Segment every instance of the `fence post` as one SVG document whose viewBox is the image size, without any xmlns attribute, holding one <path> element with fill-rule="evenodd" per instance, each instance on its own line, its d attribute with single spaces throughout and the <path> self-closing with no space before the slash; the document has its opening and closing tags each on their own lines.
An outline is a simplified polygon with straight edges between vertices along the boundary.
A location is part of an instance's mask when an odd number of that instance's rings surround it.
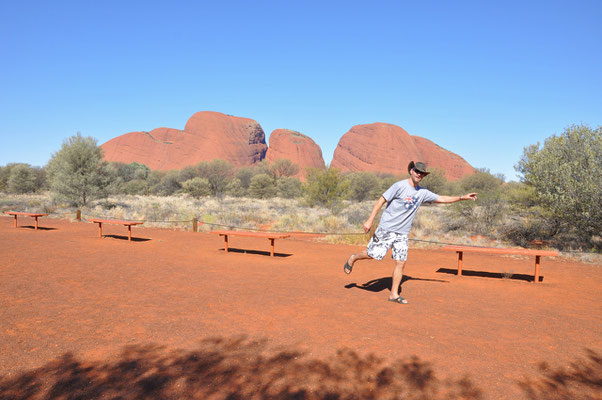
<svg viewBox="0 0 602 400">
<path fill-rule="evenodd" d="M 193 232 L 197 232 L 197 218 L 195 217 L 194 216 L 192 220 L 193 226 Z"/>
<path fill-rule="evenodd" d="M 77 221 L 81 221 L 81 212 L 78 208 L 76 211 L 76 219 Z"/>
</svg>

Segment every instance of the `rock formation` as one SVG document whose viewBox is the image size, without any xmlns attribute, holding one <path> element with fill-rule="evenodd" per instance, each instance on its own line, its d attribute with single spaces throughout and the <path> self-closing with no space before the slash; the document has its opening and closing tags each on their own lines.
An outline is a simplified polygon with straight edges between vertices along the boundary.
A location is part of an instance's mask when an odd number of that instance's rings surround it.
<svg viewBox="0 0 602 400">
<path fill-rule="evenodd" d="M 252 119 L 229 116 L 221 113 L 204 111 L 196 113 L 188 120 L 183 131 L 175 129 L 165 128 L 154 129 L 150 132 L 130 132 L 110 140 L 102 145 L 105 160 L 110 161 L 129 163 L 135 161 L 146 165 L 153 170 L 166 170 L 179 169 L 205 161 L 216 159 L 223 159 L 228 161 L 236 167 L 251 165 L 263 159 L 267 150 L 264 133 L 260 125 Z"/>
<path fill-rule="evenodd" d="M 320 147 L 309 137 L 298 132 L 285 129 L 277 129 L 272 132 L 269 139 L 269 145 L 265 159 L 269 162 L 273 162 L 279 159 L 288 159 L 299 166 L 299 172 L 296 176 L 304 181 L 306 177 L 306 170 L 309 168 L 326 168 Z"/>
<path fill-rule="evenodd" d="M 330 166 L 348 172 L 364 171 L 379 172 L 397 175 L 407 175 L 407 166 L 410 161 L 422 161 L 426 163 L 429 169 L 438 169 L 443 170 L 448 180 L 457 180 L 463 177 L 474 173 L 474 170 L 464 159 L 426 139 L 416 136 L 411 136 L 403 129 L 395 125 L 383 123 L 375 123 L 363 125 L 357 125 L 351 128 L 340 140 L 337 146 Z"/>
<path fill-rule="evenodd" d="M 121 135 L 102 144 L 105 160 L 125 163 L 138 162 L 146 165 L 152 170 L 174 170 L 216 159 L 228 160 L 235 167 L 252 165 L 264 159 L 271 162 L 281 159 L 288 159 L 299 166 L 298 178 L 305 179 L 307 168 L 325 168 L 321 149 L 311 138 L 298 132 L 279 128 L 271 133 L 269 150 L 266 144 L 264 131 L 255 120 L 206 111 L 194 114 L 187 122 L 184 129 L 158 128 L 148 132 L 132 132 Z M 410 135 L 399 126 L 383 123 L 356 125 L 341 137 L 330 165 L 345 172 L 366 171 L 387 173 L 400 176 L 407 174 L 407 164 L 412 160 L 425 162 L 430 169 L 442 169 L 447 179 L 455 180 L 474 173 L 474 169 L 461 157 L 424 138 Z"/>
<path fill-rule="evenodd" d="M 473 175 L 476 171 L 470 164 L 460 156 L 439 146 L 430 140 L 417 136 L 412 136 L 421 153 L 421 157 L 417 157 L 416 160 L 421 160 L 426 163 L 429 169 L 437 168 L 444 171 L 446 178 L 450 181 L 458 180 L 466 176 Z M 407 174 L 407 162 L 404 170 Z"/>
</svg>

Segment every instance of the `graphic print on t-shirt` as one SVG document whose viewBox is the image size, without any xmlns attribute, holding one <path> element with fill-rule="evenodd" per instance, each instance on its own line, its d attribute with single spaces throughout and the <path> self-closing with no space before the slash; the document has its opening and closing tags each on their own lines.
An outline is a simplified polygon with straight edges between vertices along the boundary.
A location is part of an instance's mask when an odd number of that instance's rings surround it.
<svg viewBox="0 0 602 400">
<path fill-rule="evenodd" d="M 411 210 L 415 208 L 418 202 L 418 196 L 414 196 L 414 197 L 407 196 L 404 200 L 404 206 L 407 210 Z"/>
</svg>

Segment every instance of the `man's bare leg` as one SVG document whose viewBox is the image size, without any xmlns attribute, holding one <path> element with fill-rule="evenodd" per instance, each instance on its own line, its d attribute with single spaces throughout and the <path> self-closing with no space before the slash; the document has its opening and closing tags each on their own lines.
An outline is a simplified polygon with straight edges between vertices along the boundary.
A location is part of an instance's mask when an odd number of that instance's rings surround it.
<svg viewBox="0 0 602 400">
<path fill-rule="evenodd" d="M 395 299 L 399 297 L 399 287 L 401 283 L 403 276 L 403 272 L 406 261 L 396 261 L 392 276 L 392 286 L 390 295 L 389 299 Z"/>
<path fill-rule="evenodd" d="M 363 250 L 363 251 L 359 253 L 353 254 L 349 257 L 347 262 L 345 266 L 345 272 L 349 274 L 355 263 L 357 261 L 365 259 L 370 259 L 371 257 L 367 254 L 367 250 Z"/>
</svg>

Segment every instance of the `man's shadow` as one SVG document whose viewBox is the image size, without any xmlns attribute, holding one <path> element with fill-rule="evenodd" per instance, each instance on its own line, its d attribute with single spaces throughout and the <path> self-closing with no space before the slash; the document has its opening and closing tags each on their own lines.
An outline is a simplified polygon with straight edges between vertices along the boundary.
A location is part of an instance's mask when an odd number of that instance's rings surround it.
<svg viewBox="0 0 602 400">
<path fill-rule="evenodd" d="M 346 289 L 356 288 L 373 292 L 380 292 L 386 290 L 390 290 L 392 285 L 392 277 L 384 277 L 369 281 L 363 284 L 359 285 L 356 283 L 351 283 L 345 286 Z M 449 283 L 449 281 L 435 279 L 415 278 L 411 276 L 404 275 L 400 284 L 400 289 L 405 282 L 410 280 L 425 281 L 445 283 Z"/>
</svg>

